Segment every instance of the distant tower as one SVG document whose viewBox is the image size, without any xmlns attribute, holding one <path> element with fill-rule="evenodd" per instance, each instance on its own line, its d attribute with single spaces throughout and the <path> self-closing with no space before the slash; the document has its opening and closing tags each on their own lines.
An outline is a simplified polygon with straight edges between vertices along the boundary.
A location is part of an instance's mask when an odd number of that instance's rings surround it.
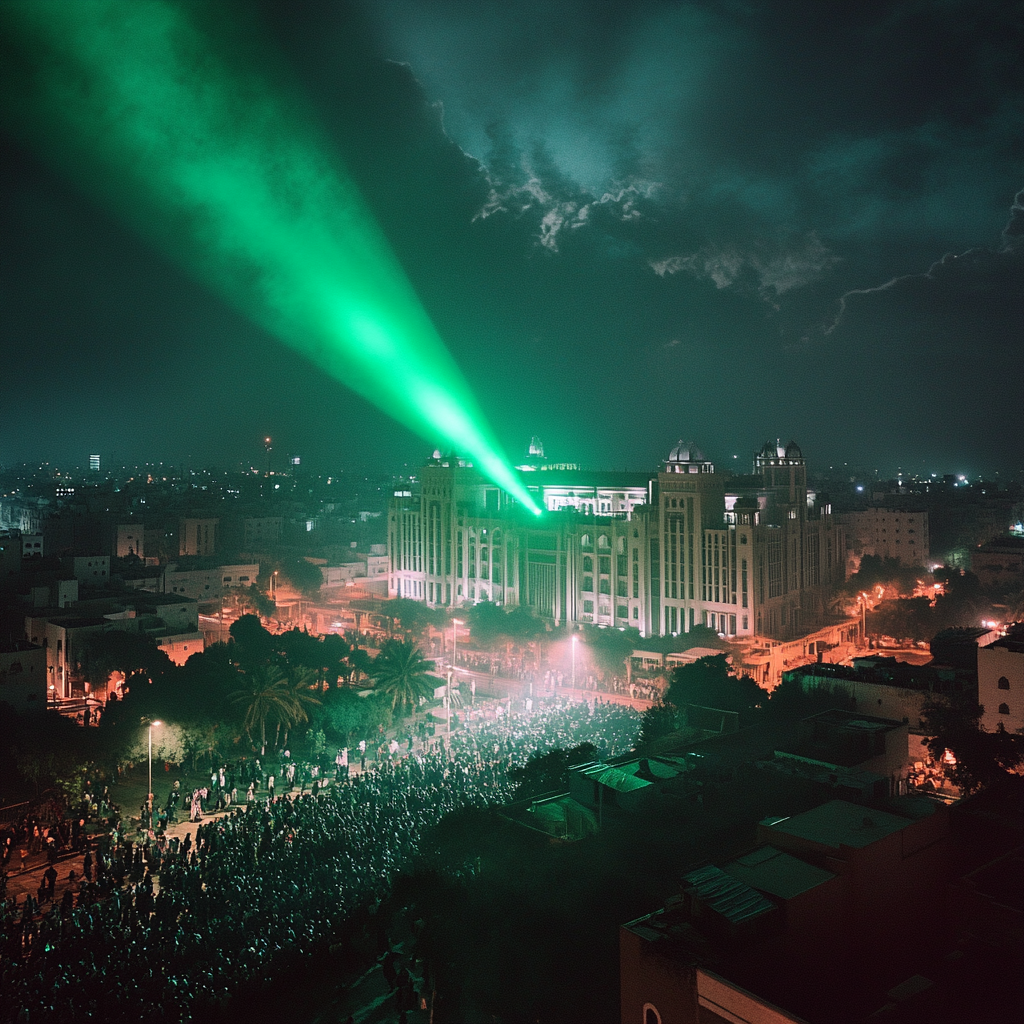
<svg viewBox="0 0 1024 1024">
<path fill-rule="evenodd" d="M 528 457 L 535 458 L 542 460 L 545 458 L 545 454 L 543 445 L 540 439 L 536 436 L 532 436 L 528 451 Z"/>
<path fill-rule="evenodd" d="M 89 468 L 91 472 L 96 473 L 100 472 L 100 466 L 101 458 L 99 454 L 91 454 L 89 457 Z"/>
</svg>

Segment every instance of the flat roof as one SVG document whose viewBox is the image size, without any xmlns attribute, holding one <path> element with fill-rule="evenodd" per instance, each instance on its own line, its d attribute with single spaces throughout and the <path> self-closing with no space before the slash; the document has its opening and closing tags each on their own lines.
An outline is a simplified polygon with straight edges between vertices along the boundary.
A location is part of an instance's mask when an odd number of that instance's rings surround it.
<svg viewBox="0 0 1024 1024">
<path fill-rule="evenodd" d="M 911 820 L 873 808 L 857 805 L 841 800 L 833 800 L 802 814 L 782 819 L 770 824 L 761 822 L 769 831 L 793 836 L 836 849 L 842 846 L 858 849 L 864 848 L 913 824 Z"/>
<path fill-rule="evenodd" d="M 19 653 L 28 652 L 34 650 L 43 650 L 42 646 L 23 639 L 15 638 L 11 638 L 6 640 L 0 640 L 0 654 Z"/>
<path fill-rule="evenodd" d="M 722 870 L 743 883 L 759 891 L 787 900 L 797 896 L 836 877 L 833 873 L 809 864 L 769 844 L 737 858 L 723 866 Z"/>
</svg>

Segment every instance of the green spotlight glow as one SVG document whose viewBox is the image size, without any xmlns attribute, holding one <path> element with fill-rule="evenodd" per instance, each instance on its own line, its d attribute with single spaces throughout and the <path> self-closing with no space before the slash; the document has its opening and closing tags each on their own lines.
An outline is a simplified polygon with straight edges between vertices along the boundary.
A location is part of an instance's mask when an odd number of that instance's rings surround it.
<svg viewBox="0 0 1024 1024">
<path fill-rule="evenodd" d="M 165 0 L 14 0 L 0 5 L 0 23 L 15 49 L 2 78 L 5 112 L 52 163 L 96 195 L 117 214 L 264 328 L 430 442 L 443 439 L 529 509 L 541 512 L 506 461 L 468 385 L 423 308 L 381 230 L 298 94 L 255 70 L 256 61 L 237 47 L 219 47 L 195 16 L 211 9 Z"/>
</svg>

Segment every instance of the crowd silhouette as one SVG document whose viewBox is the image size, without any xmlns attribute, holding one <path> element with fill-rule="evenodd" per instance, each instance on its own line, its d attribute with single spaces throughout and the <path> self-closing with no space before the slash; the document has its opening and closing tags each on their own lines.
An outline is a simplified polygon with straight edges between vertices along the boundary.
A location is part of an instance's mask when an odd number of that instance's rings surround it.
<svg viewBox="0 0 1024 1024">
<path fill-rule="evenodd" d="M 507 803 L 515 788 L 509 774 L 534 754 L 590 742 L 605 757 L 633 749 L 641 717 L 628 707 L 554 699 L 527 710 L 496 704 L 494 719 L 476 708 L 467 726 L 418 750 L 389 750 L 366 771 L 352 777 L 338 769 L 336 784 L 308 793 L 264 796 L 197 825 L 183 840 L 125 839 L 116 827 L 99 843 L 86 877 L 67 887 L 62 900 L 26 898 L 23 904 L 4 901 L 0 961 L 0 1015 L 4 1021 L 65 1022 L 88 1018 L 111 1022 L 180 1021 L 222 1006 L 248 981 L 265 975 L 277 953 L 306 951 L 331 936 L 350 915 L 385 898 L 397 874 L 413 863 L 426 833 L 451 811 Z"/>
</svg>

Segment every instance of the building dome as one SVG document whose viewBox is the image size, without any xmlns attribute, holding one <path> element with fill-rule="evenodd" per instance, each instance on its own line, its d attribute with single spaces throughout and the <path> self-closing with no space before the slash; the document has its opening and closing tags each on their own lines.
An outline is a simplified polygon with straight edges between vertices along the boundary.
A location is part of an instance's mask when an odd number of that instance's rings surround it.
<svg viewBox="0 0 1024 1024">
<path fill-rule="evenodd" d="M 795 441 L 791 440 L 787 445 L 785 449 L 785 457 L 788 459 L 799 459 L 803 457 L 800 447 L 796 443 Z"/>
<path fill-rule="evenodd" d="M 693 441 L 687 442 L 680 440 L 670 453 L 666 461 L 670 463 L 689 462 L 702 462 L 706 461 L 705 456 Z"/>
<path fill-rule="evenodd" d="M 772 442 L 770 440 L 765 442 L 762 448 L 757 454 L 757 458 L 762 459 L 777 459 L 786 457 L 786 450 L 779 440 Z"/>
</svg>

